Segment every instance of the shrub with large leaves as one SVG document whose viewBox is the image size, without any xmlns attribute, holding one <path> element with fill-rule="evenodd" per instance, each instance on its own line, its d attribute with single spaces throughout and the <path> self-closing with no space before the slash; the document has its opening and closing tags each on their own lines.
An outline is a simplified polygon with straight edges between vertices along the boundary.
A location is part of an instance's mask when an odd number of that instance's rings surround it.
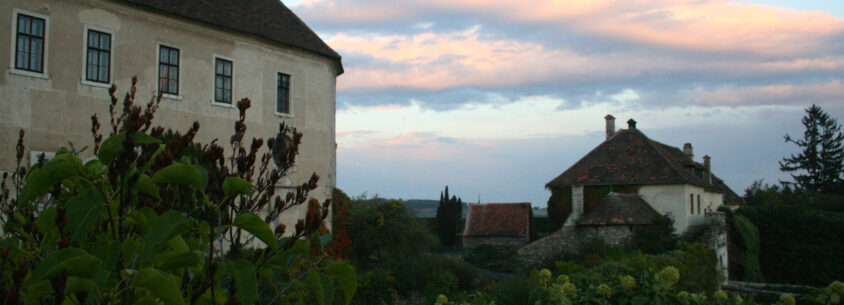
<svg viewBox="0 0 844 305">
<path fill-rule="evenodd" d="M 242 144 L 246 129 L 245 114 L 251 103 L 246 98 L 237 103 L 240 116 L 231 139 L 232 153 L 227 159 L 223 149 L 214 142 L 204 146 L 192 142 L 200 124 L 194 123 L 185 134 L 163 141 L 164 128 L 150 126 L 161 98 L 154 99 L 144 107 L 134 105 L 135 90 L 134 85 L 122 101 L 123 111 L 115 114 L 118 102 L 112 86 L 110 112 L 111 133 L 104 141 L 99 132 L 100 125 L 96 116 L 91 117 L 95 158 L 84 163 L 73 146 L 59 149 L 50 161 L 41 160 L 29 171 L 20 165 L 24 152 L 22 130 L 18 144 L 17 166 L 14 172 L 3 176 L 0 200 L 2 231 L 0 238 L 0 304 L 334 304 L 336 295 L 348 304 L 356 290 L 356 274 L 349 264 L 329 259 L 322 250 L 330 238 L 321 227 L 329 211 L 329 202 L 320 203 L 307 197 L 317 186 L 317 175 L 284 196 L 275 194 L 275 185 L 294 164 L 302 134 L 282 124 L 277 135 L 266 140 L 254 139 L 247 149 Z M 289 230 L 282 224 L 269 225 L 282 213 L 305 203 L 308 207 L 308 215 Z M 268 152 L 258 154 L 265 141 Z"/>
</svg>

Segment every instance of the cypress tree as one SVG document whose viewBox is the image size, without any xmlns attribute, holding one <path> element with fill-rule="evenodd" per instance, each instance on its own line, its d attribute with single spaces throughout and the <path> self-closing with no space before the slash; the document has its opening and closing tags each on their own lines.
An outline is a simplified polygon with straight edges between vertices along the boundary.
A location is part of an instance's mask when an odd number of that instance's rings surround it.
<svg viewBox="0 0 844 305">
<path fill-rule="evenodd" d="M 443 246 L 452 246 L 456 244 L 458 231 L 459 221 L 462 210 L 462 200 L 455 196 L 449 196 L 448 189 L 446 185 L 444 192 L 441 192 L 440 201 L 437 210 L 436 218 L 437 230 L 437 234 Z"/>
</svg>

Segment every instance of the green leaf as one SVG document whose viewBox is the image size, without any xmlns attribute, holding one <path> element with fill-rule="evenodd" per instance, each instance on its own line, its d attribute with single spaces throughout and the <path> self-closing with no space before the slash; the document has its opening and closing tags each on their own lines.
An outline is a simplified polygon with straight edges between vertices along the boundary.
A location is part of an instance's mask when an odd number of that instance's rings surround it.
<svg viewBox="0 0 844 305">
<path fill-rule="evenodd" d="M 42 305 L 41 299 L 52 294 L 53 294 L 53 290 L 48 282 L 43 281 L 27 287 L 26 292 L 26 296 L 25 305 Z"/>
<path fill-rule="evenodd" d="M 175 163 L 156 172 L 152 178 L 153 182 L 159 184 L 163 183 L 182 184 L 190 185 L 191 186 L 198 190 L 204 189 L 203 178 L 202 172 L 198 167 L 183 163 Z"/>
<path fill-rule="evenodd" d="M 237 288 L 236 296 L 242 304 L 250 305 L 255 303 L 258 298 L 258 286 L 256 270 L 252 263 L 244 259 L 239 259 L 230 263 L 231 272 L 234 278 L 235 284 Z"/>
<path fill-rule="evenodd" d="M 145 244 L 153 246 L 169 240 L 186 229 L 188 223 L 188 219 L 184 213 L 173 211 L 168 211 L 158 217 L 157 221 L 151 227 L 150 231 L 144 237 Z"/>
<path fill-rule="evenodd" d="M 157 222 L 158 216 L 155 211 L 148 207 L 146 207 L 133 211 L 129 216 L 140 229 L 142 234 L 147 233 L 151 229 L 153 224 Z"/>
<path fill-rule="evenodd" d="M 81 240 L 85 238 L 93 228 L 104 209 L 104 199 L 97 193 L 90 189 L 85 191 L 68 201 L 67 206 L 67 215 L 68 219 L 67 228 L 71 233 L 71 237 L 75 240 Z"/>
<path fill-rule="evenodd" d="M 68 154 L 63 154 L 56 156 L 45 164 L 42 168 L 32 170 L 27 176 L 21 194 L 20 198 L 22 202 L 27 203 L 50 192 L 55 184 L 59 183 L 63 180 L 72 177 L 77 176 L 83 171 L 81 162 L 76 155 Z"/>
<path fill-rule="evenodd" d="M 124 266 L 132 266 L 136 261 L 137 257 L 141 255 L 144 248 L 142 242 L 135 238 L 128 238 L 123 240 L 121 244 L 121 249 L 123 260 Z"/>
<path fill-rule="evenodd" d="M 170 271 L 174 271 L 179 268 L 186 267 L 197 267 L 200 262 L 200 258 L 196 253 L 192 252 L 186 252 L 175 256 L 169 259 L 161 265 L 160 269 Z"/>
<path fill-rule="evenodd" d="M 633 296 L 635 297 L 631 298 L 631 305 L 645 305 L 650 303 L 650 301 L 647 297 L 639 296 Z"/>
<path fill-rule="evenodd" d="M 94 292 L 97 286 L 95 282 L 90 279 L 73 276 L 68 276 L 64 291 L 65 295 L 70 294 L 76 292 Z"/>
<path fill-rule="evenodd" d="M 162 300 L 166 304 L 180 305 L 185 303 L 183 299 L 178 285 L 169 275 L 155 268 L 144 268 L 135 275 L 131 283 L 135 287 L 145 288 L 150 291 L 151 294 L 156 296 Z"/>
<path fill-rule="evenodd" d="M 99 160 L 98 159 L 94 159 L 85 163 L 84 167 L 87 174 L 89 176 L 95 177 L 104 175 L 107 171 L 108 167 Z"/>
<path fill-rule="evenodd" d="M 27 283 L 31 284 L 38 281 L 51 278 L 63 270 L 67 270 L 68 275 L 88 275 L 95 274 L 102 262 L 96 257 L 89 254 L 85 251 L 77 248 L 66 248 L 50 253 L 43 262 L 36 267 Z"/>
<path fill-rule="evenodd" d="M 160 144 L 161 142 L 160 140 L 154 137 L 142 132 L 135 132 L 133 135 L 132 139 L 134 143 L 134 144 L 138 145 L 155 144 Z"/>
<path fill-rule="evenodd" d="M 268 267 L 263 267 L 258 270 L 259 278 L 268 281 L 273 281 L 273 276 L 274 272 L 272 268 Z"/>
<path fill-rule="evenodd" d="M 103 141 L 99 149 L 97 156 L 100 161 L 106 166 L 110 165 L 115 157 L 121 153 L 124 149 L 123 143 L 126 138 L 126 132 L 121 132 L 116 135 L 109 137 Z"/>
<path fill-rule="evenodd" d="M 333 297 L 335 293 L 335 289 L 333 284 L 331 280 L 328 276 L 324 274 L 320 274 L 320 280 L 321 278 L 324 293 L 323 293 L 326 305 L 327 304 L 333 304 Z"/>
<path fill-rule="evenodd" d="M 310 271 L 307 276 L 306 281 L 307 285 L 313 292 L 317 300 L 319 305 L 325 305 L 325 299 L 322 279 L 321 278 L 318 273 L 314 271 Z"/>
<path fill-rule="evenodd" d="M 269 248 L 274 249 L 276 245 L 275 237 L 269 226 L 258 216 L 250 212 L 244 211 L 237 215 L 232 225 L 238 227 L 247 231 L 266 244 Z"/>
<path fill-rule="evenodd" d="M 122 248 L 120 242 L 112 240 L 100 240 L 93 243 L 90 248 L 90 253 L 101 260 L 105 269 L 109 270 L 116 269 L 118 260 L 119 260 Z"/>
<path fill-rule="evenodd" d="M 190 249 L 187 244 L 185 240 L 183 239 L 181 235 L 177 235 L 167 241 L 168 245 L 173 249 L 174 254 L 182 254 L 180 253 L 188 252 Z"/>
<path fill-rule="evenodd" d="M 239 195 L 246 195 L 251 194 L 255 186 L 248 181 L 244 179 L 237 177 L 227 177 L 223 184 L 223 188 L 225 196 L 228 197 Z"/>
<path fill-rule="evenodd" d="M 325 270 L 326 273 L 333 278 L 338 285 L 344 296 L 345 304 L 349 304 L 356 292 L 357 286 L 357 279 L 356 274 L 351 265 L 341 262 L 336 262 L 329 265 Z"/>
<path fill-rule="evenodd" d="M 159 302 L 154 298 L 147 296 L 148 297 L 144 297 L 137 301 L 138 302 L 133 305 L 160 305 L 160 302 Z"/>
<path fill-rule="evenodd" d="M 156 199 L 160 200 L 159 189 L 157 185 L 153 181 L 150 177 L 144 174 L 141 174 L 138 179 L 133 188 L 139 192 L 150 196 Z"/>
<path fill-rule="evenodd" d="M 51 233 L 57 231 L 55 219 L 57 212 L 57 208 L 53 206 L 45 209 L 38 214 L 38 218 L 36 220 L 36 224 L 39 230 L 42 234 L 46 234 Z"/>
</svg>

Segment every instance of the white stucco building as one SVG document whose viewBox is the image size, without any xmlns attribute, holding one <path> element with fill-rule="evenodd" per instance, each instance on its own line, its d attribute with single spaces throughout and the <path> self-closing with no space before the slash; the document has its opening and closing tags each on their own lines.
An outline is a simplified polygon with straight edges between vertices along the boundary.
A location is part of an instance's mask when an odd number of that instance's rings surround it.
<svg viewBox="0 0 844 305">
<path fill-rule="evenodd" d="M 722 205 L 740 205 L 745 201 L 732 191 L 724 182 L 712 173 L 711 157 L 704 156 L 701 163 L 695 161 L 692 145 L 686 142 L 682 150 L 650 139 L 636 127 L 636 121 L 629 119 L 627 129 L 615 130 L 615 117 L 606 115 L 606 140 L 600 144 L 569 168 L 545 185 L 553 192 L 548 204 L 571 208 L 564 210 L 568 215 L 564 226 L 584 226 L 583 217 L 599 207 L 601 212 L 588 225 L 609 228 L 620 223 L 626 223 L 635 216 L 632 207 L 620 205 L 611 210 L 602 205 L 608 197 L 618 193 L 634 194 L 645 202 L 659 214 L 667 215 L 673 219 L 676 232 L 680 234 L 685 233 L 691 227 L 699 225 L 713 226 L 715 220 L 723 221 L 723 215 L 715 211 Z M 710 247 L 715 250 L 721 270 L 726 274 L 727 263 L 726 242 L 726 231 L 718 229 L 719 235 L 711 238 Z M 614 227 L 616 235 L 628 235 L 633 232 L 616 232 L 618 228 Z"/>
<path fill-rule="evenodd" d="M 341 58 L 279 0 L 178 0 L 4 0 L 0 5 L 0 62 L 6 62 L 0 77 L 0 160 L 0 170 L 11 170 L 18 130 L 26 130 L 28 157 L 43 152 L 51 152 L 71 141 L 78 147 L 92 144 L 90 115 L 96 113 L 105 127 L 108 118 L 109 86 L 116 85 L 120 97 L 130 88 L 132 76 L 138 76 L 137 102 L 145 103 L 157 93 L 162 93 L 164 97 L 153 123 L 185 132 L 195 120 L 202 126 L 195 139 L 205 144 L 216 138 L 226 148 L 239 112 L 233 105 L 241 98 L 248 97 L 253 101 L 247 116 L 247 139 L 254 137 L 266 138 L 275 134 L 281 121 L 294 127 L 304 134 L 296 169 L 279 187 L 285 187 L 304 182 L 313 173 L 320 175 L 319 188 L 310 194 L 321 201 L 330 197 L 336 180 L 335 110 L 336 78 L 343 73 Z"/>
</svg>

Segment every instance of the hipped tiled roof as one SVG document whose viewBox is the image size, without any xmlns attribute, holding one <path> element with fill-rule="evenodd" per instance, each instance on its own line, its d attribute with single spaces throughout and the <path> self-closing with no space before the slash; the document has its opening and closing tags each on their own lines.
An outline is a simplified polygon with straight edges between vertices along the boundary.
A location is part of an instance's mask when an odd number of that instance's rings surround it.
<svg viewBox="0 0 844 305">
<path fill-rule="evenodd" d="M 603 200 L 581 218 L 578 224 L 583 225 L 642 225 L 651 223 L 652 219 L 659 214 L 637 194 L 625 194 L 610 192 Z"/>
<path fill-rule="evenodd" d="M 278 43 L 310 51 L 334 60 L 338 71 L 338 75 L 343 73 L 341 57 L 313 32 L 310 28 L 279 0 L 124 0 L 123 2 L 201 22 L 226 29 L 253 35 Z"/>
<path fill-rule="evenodd" d="M 703 165 L 692 160 L 679 149 L 650 139 L 637 129 L 631 128 L 619 130 L 608 139 L 599 145 L 563 173 L 546 184 L 546 187 L 564 188 L 574 185 L 641 185 L 664 184 L 689 184 L 699 186 L 709 191 L 725 193 L 724 204 L 743 204 L 743 199 L 737 195 L 718 178 L 714 174 L 708 179 Z"/>
<path fill-rule="evenodd" d="M 529 222 L 531 210 L 530 203 L 489 203 L 487 204 L 468 204 L 467 216 L 463 234 L 465 236 L 508 237 L 524 237 L 528 236 Z"/>
</svg>

